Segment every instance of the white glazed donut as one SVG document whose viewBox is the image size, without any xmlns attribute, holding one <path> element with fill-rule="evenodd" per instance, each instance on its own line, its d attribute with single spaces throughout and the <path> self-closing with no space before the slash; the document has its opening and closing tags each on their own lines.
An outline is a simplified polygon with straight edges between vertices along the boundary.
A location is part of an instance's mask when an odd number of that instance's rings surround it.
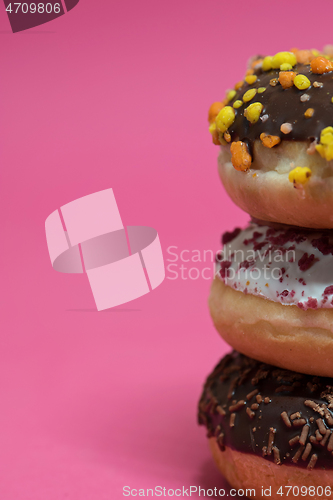
<svg viewBox="0 0 333 500">
<path fill-rule="evenodd" d="M 232 233 L 225 233 L 223 252 L 219 255 L 209 300 L 210 312 L 216 328 L 225 341 L 240 352 L 259 360 L 285 368 L 322 376 L 333 376 L 333 248 L 329 232 L 309 232 L 291 227 L 275 228 L 252 223 L 246 230 L 236 230 Z"/>
</svg>

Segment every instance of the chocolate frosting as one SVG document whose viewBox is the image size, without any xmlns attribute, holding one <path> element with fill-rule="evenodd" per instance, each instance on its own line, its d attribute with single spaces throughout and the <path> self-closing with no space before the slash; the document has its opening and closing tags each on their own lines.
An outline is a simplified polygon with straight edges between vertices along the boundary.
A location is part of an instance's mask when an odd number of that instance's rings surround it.
<svg viewBox="0 0 333 500">
<path fill-rule="evenodd" d="M 302 468 L 333 469 L 333 379 L 307 375 L 280 369 L 275 366 L 264 364 L 234 351 L 222 359 L 207 380 L 199 404 L 199 424 L 207 426 L 208 437 L 215 437 L 222 452 L 226 446 L 241 452 L 258 455 L 277 464 L 285 464 Z"/>
<path fill-rule="evenodd" d="M 331 100 L 333 93 L 333 73 L 313 74 L 309 65 L 297 64 L 292 70 L 307 77 L 312 84 L 307 90 L 300 90 L 294 85 L 290 88 L 284 89 L 279 83 L 274 86 L 270 85 L 270 80 L 279 78 L 279 70 L 264 71 L 260 68 L 253 73 L 258 77 L 255 83 L 250 85 L 246 83 L 237 91 L 235 97 L 227 104 L 232 106 L 235 101 L 241 99 L 245 92 L 250 89 L 262 87 L 267 88 L 264 92 L 258 93 L 248 102 L 236 110 L 236 117 L 234 122 L 228 130 L 232 141 L 240 140 L 248 143 L 250 147 L 254 140 L 259 138 L 261 133 L 277 136 L 284 140 L 311 141 L 315 139 L 319 142 L 321 129 L 333 125 L 333 104 Z M 244 115 L 244 109 L 254 102 L 259 102 L 264 105 L 260 116 L 269 115 L 266 121 L 259 120 L 252 125 Z M 283 123 L 289 123 L 293 126 L 291 132 L 287 134 L 282 133 L 280 128 Z M 305 118 L 304 113 L 309 108 L 313 108 L 314 112 L 312 118 Z M 302 102 L 300 98 L 305 94 L 309 95 L 309 100 Z M 321 82 L 323 87 L 314 87 L 313 82 Z"/>
</svg>

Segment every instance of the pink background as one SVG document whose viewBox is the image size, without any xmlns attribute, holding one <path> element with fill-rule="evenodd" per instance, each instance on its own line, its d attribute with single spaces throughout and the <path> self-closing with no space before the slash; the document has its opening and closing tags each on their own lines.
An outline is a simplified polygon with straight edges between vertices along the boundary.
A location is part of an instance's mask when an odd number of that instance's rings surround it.
<svg viewBox="0 0 333 500">
<path fill-rule="evenodd" d="M 212 327 L 206 304 L 210 280 L 167 280 L 151 293 L 132 302 L 104 312 L 96 312 L 86 276 L 58 274 L 51 269 L 44 233 L 44 220 L 56 208 L 80 197 L 112 186 L 125 225 L 149 225 L 157 229 L 166 260 L 171 244 L 182 250 L 218 249 L 221 232 L 246 222 L 247 216 L 230 203 L 219 183 L 216 170 L 217 148 L 210 144 L 206 118 L 209 103 L 224 97 L 225 90 L 243 77 L 247 59 L 254 53 L 321 46 L 331 42 L 332 1 L 312 2 L 222 1 L 82 1 L 64 17 L 35 29 L 12 35 L 4 8 L 0 8 L 1 64 L 1 196 L 2 246 L 0 368 L 0 499 L 97 500 L 122 498 L 122 487 L 145 488 L 161 485 L 169 488 L 196 485 L 206 488 L 226 485 L 213 466 L 207 447 L 204 429 L 196 425 L 196 406 L 204 379 L 227 349 Z M 207 267 L 206 263 L 182 263 L 188 267 Z"/>
</svg>

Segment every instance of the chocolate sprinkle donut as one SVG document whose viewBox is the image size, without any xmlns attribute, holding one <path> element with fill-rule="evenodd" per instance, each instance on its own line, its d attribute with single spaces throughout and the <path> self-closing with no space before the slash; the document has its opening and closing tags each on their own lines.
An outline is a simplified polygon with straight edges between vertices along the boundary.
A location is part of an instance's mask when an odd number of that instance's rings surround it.
<svg viewBox="0 0 333 500">
<path fill-rule="evenodd" d="M 205 425 L 208 431 L 208 437 L 215 437 L 221 452 L 226 446 L 241 452 L 258 455 L 279 465 L 286 464 L 311 470 L 315 467 L 323 469 L 333 469 L 333 378 L 315 377 L 281 369 L 271 365 L 265 364 L 234 351 L 224 357 L 215 368 L 212 374 L 207 378 L 199 404 L 198 420 L 200 425 Z"/>
</svg>

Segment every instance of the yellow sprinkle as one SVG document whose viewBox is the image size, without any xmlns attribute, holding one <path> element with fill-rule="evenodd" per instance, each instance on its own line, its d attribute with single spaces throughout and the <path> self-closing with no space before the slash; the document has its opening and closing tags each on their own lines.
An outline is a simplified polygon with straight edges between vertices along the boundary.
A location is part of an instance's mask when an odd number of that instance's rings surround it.
<svg viewBox="0 0 333 500">
<path fill-rule="evenodd" d="M 249 75 L 245 77 L 245 81 L 250 85 L 256 82 L 257 78 L 257 76 L 252 74 L 250 75 Z"/>
<path fill-rule="evenodd" d="M 293 82 L 296 87 L 301 90 L 304 90 L 310 87 L 311 83 L 309 79 L 304 75 L 300 74 L 299 74 L 294 78 L 294 82 Z"/>
<path fill-rule="evenodd" d="M 257 89 L 249 89 L 243 96 L 243 101 L 246 102 L 250 101 L 256 94 L 257 93 Z"/>
<path fill-rule="evenodd" d="M 329 126 L 322 130 L 321 133 L 320 140 L 320 144 L 316 145 L 316 151 L 324 158 L 328 161 L 329 161 L 333 160 L 333 127 Z"/>
<path fill-rule="evenodd" d="M 255 102 L 250 105 L 245 109 L 244 114 L 244 115 L 247 119 L 249 121 L 252 123 L 256 123 L 259 119 L 263 107 L 262 103 L 258 102 Z"/>
<path fill-rule="evenodd" d="M 311 176 L 311 170 L 307 167 L 295 167 L 289 174 L 289 181 L 293 183 L 300 184 L 306 184 Z"/>
<path fill-rule="evenodd" d="M 257 90 L 258 93 L 262 93 L 266 91 L 266 87 L 259 87 Z"/>
<path fill-rule="evenodd" d="M 236 94 L 236 91 L 235 90 L 231 90 L 227 92 L 227 99 L 229 103 L 235 96 Z"/>
<path fill-rule="evenodd" d="M 209 127 L 209 131 L 212 135 L 216 129 L 216 123 L 212 123 Z"/>
<path fill-rule="evenodd" d="M 269 284 L 267 283 L 264 285 L 267 287 L 269 287 Z"/>
<path fill-rule="evenodd" d="M 243 102 L 242 100 L 237 100 L 233 103 L 233 107 L 236 109 L 237 109 L 242 106 Z"/>
<path fill-rule="evenodd" d="M 320 145 L 316 145 L 316 152 L 317 150 L 319 154 L 328 161 L 329 161 L 333 160 L 333 144 L 330 144 L 326 146 L 319 144 Z"/>
<path fill-rule="evenodd" d="M 280 70 L 283 71 L 288 71 L 292 69 L 292 65 L 288 63 L 284 63 L 280 65 Z"/>
<path fill-rule="evenodd" d="M 320 142 L 322 144 L 327 145 L 333 142 L 333 127 L 330 126 L 325 128 L 321 131 Z"/>
<path fill-rule="evenodd" d="M 250 285 L 250 281 L 247 281 L 246 284 L 246 286 L 249 286 Z"/>
<path fill-rule="evenodd" d="M 235 113 L 234 109 L 230 106 L 225 106 L 219 113 L 216 118 L 216 124 L 217 130 L 223 133 L 227 131 L 227 129 L 231 126 L 235 119 Z"/>
<path fill-rule="evenodd" d="M 272 68 L 275 69 L 279 69 L 282 64 L 290 64 L 292 68 L 296 63 L 297 62 L 295 54 L 291 52 L 279 52 L 273 56 L 271 63 Z"/>
<path fill-rule="evenodd" d="M 331 101 L 333 104 L 333 98 L 332 96 Z"/>
<path fill-rule="evenodd" d="M 266 56 L 263 60 L 262 67 L 263 71 L 270 71 L 268 70 L 272 69 L 272 60 L 274 58 L 270 56 Z"/>
<path fill-rule="evenodd" d="M 258 175 L 255 173 L 251 176 L 254 178 Z"/>
</svg>

